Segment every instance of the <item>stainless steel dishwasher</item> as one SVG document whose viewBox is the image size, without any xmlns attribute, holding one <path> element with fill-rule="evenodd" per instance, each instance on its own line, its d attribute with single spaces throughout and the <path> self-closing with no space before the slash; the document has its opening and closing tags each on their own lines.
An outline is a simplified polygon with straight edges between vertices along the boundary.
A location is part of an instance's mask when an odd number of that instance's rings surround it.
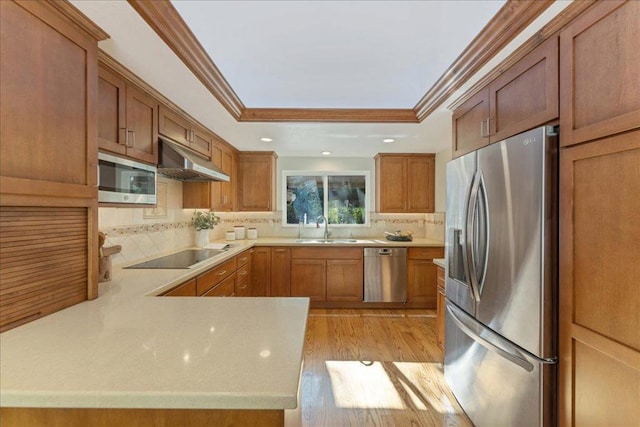
<svg viewBox="0 0 640 427">
<path fill-rule="evenodd" d="M 364 248 L 364 302 L 406 302 L 407 296 L 407 248 Z"/>
</svg>

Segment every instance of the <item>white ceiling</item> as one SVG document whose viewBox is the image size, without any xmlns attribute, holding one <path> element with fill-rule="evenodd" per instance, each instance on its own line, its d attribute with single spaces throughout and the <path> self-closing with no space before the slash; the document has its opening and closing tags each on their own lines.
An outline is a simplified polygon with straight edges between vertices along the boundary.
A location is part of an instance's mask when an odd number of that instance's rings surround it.
<svg viewBox="0 0 640 427">
<path fill-rule="evenodd" d="M 461 51 L 490 17 L 486 13 L 471 9 L 478 1 L 465 2 L 465 7 L 459 8 L 460 1 L 367 2 L 363 1 L 281 2 L 223 1 L 176 1 L 179 12 L 196 7 L 226 9 L 211 16 L 201 13 L 207 24 L 217 35 L 210 38 L 225 40 L 211 47 L 211 56 L 246 106 L 345 107 L 349 106 L 373 108 L 393 106 L 411 108 Z M 101 48 L 203 124 L 241 150 L 274 150 L 281 156 L 317 157 L 326 149 L 339 157 L 372 157 L 379 152 L 438 152 L 451 146 L 451 113 L 444 105 L 419 124 L 283 123 L 259 123 L 237 122 L 228 113 L 125 0 L 70 0 L 73 4 L 109 34 L 112 38 L 98 43 Z M 555 3 L 452 97 L 452 101 L 571 2 L 561 1 Z M 452 36 L 457 47 L 448 44 L 450 31 L 460 21 L 476 28 L 466 42 Z M 448 10 L 444 16 L 408 14 L 404 25 L 397 22 L 407 9 L 418 8 L 428 9 L 437 5 Z M 423 36 L 424 27 L 439 28 L 446 32 L 427 37 Z M 334 19 L 326 20 L 327 12 L 316 11 L 325 7 L 340 11 Z M 390 89 L 381 91 L 376 79 L 391 81 Z M 301 55 L 283 54 L 285 48 L 303 49 Z M 206 30 L 193 23 L 194 33 L 208 43 L 199 33 Z M 296 14 L 309 15 L 304 9 L 313 6 L 313 20 Z M 315 42 L 304 42 L 308 26 Z M 435 68 L 425 52 L 431 52 L 440 69 Z M 278 18 L 258 19 L 262 11 Z M 354 40 L 347 46 L 338 46 L 340 40 Z M 297 63 L 296 67 L 279 65 L 281 61 Z M 379 66 L 374 66 L 379 51 L 383 53 Z M 396 138 L 393 144 L 382 143 L 383 138 Z M 261 142 L 260 137 L 271 137 L 273 142 Z M 373 76 L 372 68 L 387 76 Z M 501 2 L 489 3 L 497 11 Z M 377 23 L 372 29 L 367 23 L 371 19 Z M 349 77 L 347 71 L 355 69 L 356 73 Z M 356 83 L 348 83 L 347 78 L 355 78 Z M 342 89 L 332 93 L 337 84 Z M 391 55 L 393 62 L 383 61 Z M 343 68 L 345 60 L 352 65 Z M 389 21 L 380 28 L 386 17 Z M 396 33 L 402 34 L 399 42 Z M 324 48 L 308 48 L 320 45 Z"/>
<path fill-rule="evenodd" d="M 500 8 L 505 0 L 410 1 L 208 1 L 172 0 L 173 4 L 243 102 L 248 107 L 313 108 L 412 108 Z"/>
</svg>

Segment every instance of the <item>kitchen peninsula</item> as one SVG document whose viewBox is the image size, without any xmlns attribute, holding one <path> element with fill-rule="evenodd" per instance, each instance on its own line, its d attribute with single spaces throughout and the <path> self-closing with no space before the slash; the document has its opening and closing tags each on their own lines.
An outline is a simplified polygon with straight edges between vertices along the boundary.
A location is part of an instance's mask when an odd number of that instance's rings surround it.
<svg viewBox="0 0 640 427">
<path fill-rule="evenodd" d="M 441 247 L 441 242 L 418 238 L 411 242 L 392 242 L 385 240 L 364 240 L 357 243 L 306 244 L 287 238 L 263 238 L 256 240 L 235 241 L 229 250 L 186 269 L 115 269 L 112 282 L 101 283 L 97 300 L 81 303 L 1 334 L 0 339 L 0 413 L 4 425 L 47 424 L 50 416 L 65 420 L 68 425 L 84 425 L 87 419 L 130 423 L 139 417 L 141 424 L 153 420 L 177 420 L 180 424 L 197 423 L 201 420 L 227 422 L 254 423 L 259 419 L 260 425 L 284 425 L 285 410 L 297 408 L 309 299 L 264 297 L 252 298 L 176 298 L 158 297 L 174 287 L 234 258 L 248 249 L 261 246 L 318 247 Z"/>
<path fill-rule="evenodd" d="M 309 301 L 305 298 L 154 298 L 155 291 L 204 270 L 237 254 L 242 248 L 235 248 L 222 257 L 203 262 L 188 270 L 118 270 L 112 282 L 101 284 L 99 298 L 79 304 L 4 333 L 0 335 L 1 415 L 3 425 L 46 425 L 54 418 L 68 425 L 86 425 L 88 419 L 120 426 L 123 422 L 138 425 L 157 422 L 208 425 L 203 422 L 252 424 L 260 420 L 260 425 L 284 425 L 284 409 L 296 408 Z"/>
</svg>

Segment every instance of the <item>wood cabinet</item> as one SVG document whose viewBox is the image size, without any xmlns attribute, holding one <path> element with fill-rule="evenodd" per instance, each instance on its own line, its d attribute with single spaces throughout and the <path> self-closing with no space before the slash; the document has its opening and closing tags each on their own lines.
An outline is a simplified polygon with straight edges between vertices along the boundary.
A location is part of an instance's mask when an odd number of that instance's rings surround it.
<svg viewBox="0 0 640 427">
<path fill-rule="evenodd" d="M 168 291 L 161 295 L 166 296 L 197 296 L 196 285 L 196 279 L 192 279 L 187 282 L 180 285 Z"/>
<path fill-rule="evenodd" d="M 385 154 L 381 153 L 375 156 L 376 174 L 376 211 L 383 213 L 425 213 L 434 212 L 435 206 L 435 154 Z"/>
<path fill-rule="evenodd" d="M 311 301 L 326 301 L 326 261 L 322 259 L 291 259 L 291 296 L 298 297 L 309 297 Z"/>
<path fill-rule="evenodd" d="M 290 271 L 291 249 L 283 247 L 273 247 L 271 250 L 271 296 L 276 297 L 291 296 L 291 275 Z"/>
<path fill-rule="evenodd" d="M 489 93 L 488 89 L 483 89 L 470 98 L 457 108 L 453 112 L 452 118 L 453 122 L 453 138 L 452 155 L 455 158 L 483 147 L 489 145 L 489 137 L 488 133 L 485 129 L 490 110 L 489 105 Z"/>
<path fill-rule="evenodd" d="M 231 211 L 235 210 L 236 201 L 237 171 L 235 170 L 237 166 L 237 155 L 234 149 L 227 144 L 214 138 L 214 142 L 212 146 L 212 162 L 230 177 L 230 182 L 185 182 L 183 185 L 183 208 L 210 209 L 217 211 Z"/>
<path fill-rule="evenodd" d="M 235 272 L 237 268 L 237 262 L 236 258 L 233 258 L 196 277 L 196 287 L 197 295 L 202 296 L 223 281 L 232 276 L 235 277 Z"/>
<path fill-rule="evenodd" d="M 98 79 L 97 42 L 108 36 L 94 24 L 66 2 L 24 2 L 2 1 L 0 7 L 0 231 L 2 238 L 0 252 L 0 332 L 28 322 L 88 299 L 97 298 L 98 253 L 97 230 L 97 85 Z"/>
<path fill-rule="evenodd" d="M 441 267 L 437 266 L 437 343 L 439 348 L 444 352 L 445 348 L 445 300 L 446 296 L 445 289 L 445 270 Z"/>
<path fill-rule="evenodd" d="M 228 182 L 209 182 L 211 194 L 211 209 L 222 211 L 234 211 L 235 195 L 235 183 L 233 166 L 235 162 L 235 152 L 227 145 L 223 143 L 217 143 L 216 146 L 220 151 L 220 169 L 232 179 Z"/>
<path fill-rule="evenodd" d="M 206 297 L 231 297 L 235 296 L 236 280 L 236 274 L 231 275 L 216 285 L 204 294 L 201 296 Z"/>
<path fill-rule="evenodd" d="M 363 302 L 363 252 L 361 247 L 355 248 L 332 248 L 296 247 L 291 250 L 291 296 L 298 296 L 309 297 L 312 302 Z"/>
<path fill-rule="evenodd" d="M 275 186 L 277 156 L 275 152 L 241 152 L 238 156 L 238 182 L 237 191 L 238 211 L 271 211 L 276 210 L 275 204 L 276 184 Z"/>
<path fill-rule="evenodd" d="M 437 266 L 433 263 L 433 259 L 444 257 L 444 249 L 441 247 L 431 247 L 429 248 L 408 248 L 407 275 L 407 306 L 425 308 L 435 309 L 437 304 Z"/>
<path fill-rule="evenodd" d="M 565 147 L 635 128 L 640 127 L 640 98 L 638 94 L 640 77 L 640 52 L 638 48 L 640 3 L 636 1 L 606 1 L 588 10 L 578 19 L 561 32 L 560 42 L 561 68 L 560 73 L 561 83 L 561 114 L 560 125 L 561 133 L 560 144 Z"/>
<path fill-rule="evenodd" d="M 271 292 L 271 248 L 267 247 L 254 247 L 253 250 L 251 270 L 251 296 L 258 297 L 270 296 Z"/>
<path fill-rule="evenodd" d="M 551 121 L 558 118 L 558 38 L 553 36 L 508 69 L 486 87 L 466 101 L 453 112 L 453 157 L 457 157 L 482 147 Z"/>
<path fill-rule="evenodd" d="M 251 276 L 252 260 L 254 249 L 252 248 L 243 252 L 236 257 L 237 261 L 236 284 L 236 288 L 235 290 L 236 296 L 243 297 L 251 296 L 251 282 L 252 278 Z"/>
<path fill-rule="evenodd" d="M 98 141 L 100 149 L 129 157 L 152 164 L 157 164 L 158 160 L 157 143 L 158 138 L 157 129 L 157 119 L 158 101 L 150 95 L 134 86 L 109 68 L 102 64 L 99 69 L 98 88 Z"/>
<path fill-rule="evenodd" d="M 211 158 L 213 139 L 213 135 L 209 132 L 192 122 L 188 117 L 160 104 L 158 115 L 158 132 L 162 135 L 200 154 L 208 159 Z"/>
<path fill-rule="evenodd" d="M 560 157 L 559 374 L 559 424 L 563 426 L 586 425 L 637 425 L 640 418 L 640 307 L 640 266 L 638 259 L 640 197 L 638 190 L 640 182 L 640 97 L 638 89 L 640 78 L 640 52 L 637 47 L 640 30 L 640 1 L 599 1 L 560 32 L 561 103 L 560 108 Z"/>
</svg>

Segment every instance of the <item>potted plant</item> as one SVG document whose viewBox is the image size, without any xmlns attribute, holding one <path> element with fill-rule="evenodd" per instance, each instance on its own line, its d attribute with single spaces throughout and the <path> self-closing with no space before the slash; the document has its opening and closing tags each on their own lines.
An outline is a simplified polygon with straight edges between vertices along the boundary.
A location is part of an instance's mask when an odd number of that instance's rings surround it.
<svg viewBox="0 0 640 427">
<path fill-rule="evenodd" d="M 207 245 L 209 241 L 209 231 L 213 229 L 220 222 L 220 218 L 214 212 L 210 211 L 206 212 L 194 211 L 193 217 L 191 222 L 196 230 L 196 247 L 203 247 Z"/>
</svg>

